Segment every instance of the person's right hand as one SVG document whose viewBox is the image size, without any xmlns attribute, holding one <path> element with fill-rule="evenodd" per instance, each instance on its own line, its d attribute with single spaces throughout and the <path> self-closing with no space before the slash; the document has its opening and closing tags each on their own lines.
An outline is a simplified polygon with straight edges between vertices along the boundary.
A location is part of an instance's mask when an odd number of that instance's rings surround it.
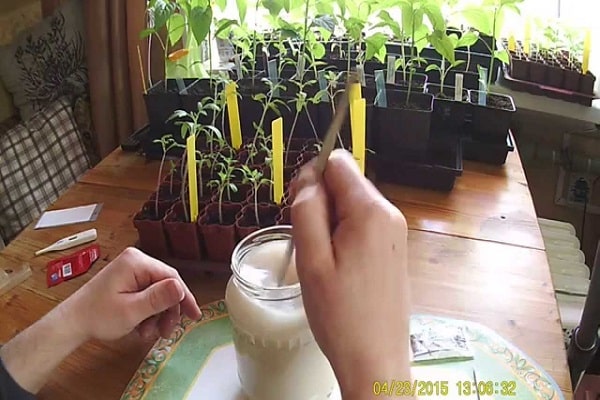
<svg viewBox="0 0 600 400">
<path fill-rule="evenodd" d="M 320 347 L 331 363 L 342 389 L 344 399 L 362 399 L 374 397 L 372 383 L 395 380 L 410 381 L 409 354 L 409 302 L 407 264 L 407 227 L 405 219 L 399 210 L 386 200 L 360 172 L 354 159 L 346 151 L 334 151 L 330 157 L 323 177 L 318 176 L 312 164 L 307 165 L 300 173 L 292 188 L 292 216 L 293 236 L 296 248 L 296 264 L 302 290 L 305 309 L 311 328 Z"/>
</svg>

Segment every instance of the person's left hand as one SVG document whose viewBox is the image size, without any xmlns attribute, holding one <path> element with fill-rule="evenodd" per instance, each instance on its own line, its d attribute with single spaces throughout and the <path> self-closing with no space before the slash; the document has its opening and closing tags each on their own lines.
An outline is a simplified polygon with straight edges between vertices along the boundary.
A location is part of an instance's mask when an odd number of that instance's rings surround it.
<svg viewBox="0 0 600 400">
<path fill-rule="evenodd" d="M 195 320 L 201 318 L 201 311 L 192 294 L 181 278 L 176 270 L 134 248 L 129 248 L 124 251 L 85 285 L 61 304 L 63 316 L 72 321 L 73 329 L 77 329 L 84 339 L 114 340 L 122 337 L 137 329 L 141 336 L 145 338 L 168 337 L 178 322 L 182 313 Z"/>
</svg>

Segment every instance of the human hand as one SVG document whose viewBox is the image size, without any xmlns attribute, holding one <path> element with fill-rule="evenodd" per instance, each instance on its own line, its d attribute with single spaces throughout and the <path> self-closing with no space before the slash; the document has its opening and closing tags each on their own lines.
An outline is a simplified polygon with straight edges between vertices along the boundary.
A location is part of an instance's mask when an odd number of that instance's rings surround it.
<svg viewBox="0 0 600 400">
<path fill-rule="evenodd" d="M 86 339 L 114 340 L 122 337 L 136 329 L 143 338 L 168 337 L 180 319 L 181 312 L 193 319 L 200 318 L 201 312 L 192 294 L 183 281 L 176 270 L 134 248 L 127 248 L 92 279 L 72 296 L 62 303 L 63 315 L 74 318 L 73 327 Z"/>
<path fill-rule="evenodd" d="M 291 190 L 293 199 L 292 212 L 293 235 L 296 248 L 296 266 L 302 289 L 304 305 L 311 329 L 324 354 L 328 357 L 339 381 L 345 399 L 360 399 L 373 397 L 373 381 L 409 379 L 409 292 L 407 266 L 407 224 L 401 212 L 384 198 L 360 172 L 354 159 L 345 151 L 334 151 L 330 157 L 323 177 L 319 177 L 311 164 L 301 171 Z"/>
</svg>

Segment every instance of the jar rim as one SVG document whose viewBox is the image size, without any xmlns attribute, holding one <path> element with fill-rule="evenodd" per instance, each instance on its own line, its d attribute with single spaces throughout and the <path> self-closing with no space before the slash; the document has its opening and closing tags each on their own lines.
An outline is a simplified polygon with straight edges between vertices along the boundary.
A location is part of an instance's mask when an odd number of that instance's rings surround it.
<svg viewBox="0 0 600 400">
<path fill-rule="evenodd" d="M 238 284 L 242 286 L 245 291 L 249 292 L 261 300 L 269 300 L 278 301 L 291 299 L 297 297 L 301 294 L 299 281 L 291 285 L 273 286 L 264 286 L 248 280 L 241 276 L 240 270 L 243 259 L 254 246 L 274 240 L 290 240 L 292 236 L 291 231 L 293 226 L 289 225 L 277 225 L 257 230 L 240 241 L 233 250 L 231 261 L 231 269 L 234 277 Z"/>
</svg>

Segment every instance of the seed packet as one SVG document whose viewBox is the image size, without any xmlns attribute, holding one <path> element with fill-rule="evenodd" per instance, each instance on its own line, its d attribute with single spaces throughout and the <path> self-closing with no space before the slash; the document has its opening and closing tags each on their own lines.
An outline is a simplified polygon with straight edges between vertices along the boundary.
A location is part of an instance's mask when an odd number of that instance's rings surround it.
<svg viewBox="0 0 600 400">
<path fill-rule="evenodd" d="M 473 359 L 474 355 L 466 336 L 464 326 L 448 323 L 441 324 L 439 323 L 429 324 L 421 320 L 411 321 L 410 338 L 410 344 L 412 352 L 412 359 L 413 363 L 465 360 Z"/>
</svg>

